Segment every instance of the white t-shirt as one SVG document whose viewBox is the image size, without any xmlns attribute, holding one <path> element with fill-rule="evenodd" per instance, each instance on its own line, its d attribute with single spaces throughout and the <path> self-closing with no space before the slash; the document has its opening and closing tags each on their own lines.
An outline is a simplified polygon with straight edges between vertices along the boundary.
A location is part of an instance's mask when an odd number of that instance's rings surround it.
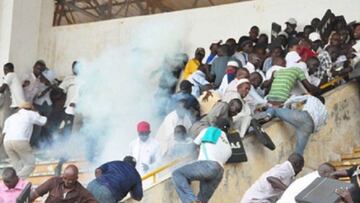
<svg viewBox="0 0 360 203">
<path fill-rule="evenodd" d="M 42 126 L 46 124 L 47 118 L 43 116 L 42 116 L 37 112 L 30 110 L 20 109 L 18 112 L 12 115 L 8 118 L 6 120 L 4 126 L 3 133 L 5 133 L 4 141 L 11 140 L 24 140 L 28 141 L 30 140 L 33 128 L 33 125 L 37 125 Z"/>
<path fill-rule="evenodd" d="M 226 135 L 224 132 L 221 132 L 221 135 L 216 144 L 208 143 L 201 143 L 202 139 L 206 132 L 208 128 L 206 128 L 201 131 L 199 135 L 195 138 L 194 143 L 198 145 L 200 145 L 200 150 L 198 158 L 198 160 L 209 160 L 218 162 L 222 167 L 230 157 L 231 157 L 232 153 L 231 147 Z M 205 154 L 206 151 L 207 157 Z"/>
<path fill-rule="evenodd" d="M 136 168 L 140 174 L 141 175 L 143 175 L 150 170 L 154 168 L 159 161 L 160 159 L 161 154 L 161 150 L 160 145 L 158 141 L 151 137 L 150 137 L 144 142 L 142 141 L 138 138 L 130 143 L 129 147 L 130 149 L 131 154 L 136 160 L 137 161 Z M 145 164 L 149 166 L 149 170 L 144 172 L 142 164 Z"/>
<path fill-rule="evenodd" d="M 7 84 L 10 90 L 10 92 L 12 100 L 10 107 L 15 108 L 25 102 L 25 98 L 22 86 L 17 76 L 14 72 L 9 72 L 11 73 L 7 73 L 4 77 L 4 83 Z"/>
<path fill-rule="evenodd" d="M 289 161 L 285 161 L 284 163 L 276 165 L 268 171 L 263 174 L 262 175 L 245 193 L 242 198 L 241 203 L 251 203 L 254 199 L 258 200 L 255 202 L 273 202 L 277 200 L 281 195 L 282 191 L 278 189 L 274 189 L 271 185 L 267 180 L 268 177 L 274 177 L 280 179 L 287 187 L 293 181 L 295 174 L 294 170 L 290 162 Z"/>
<path fill-rule="evenodd" d="M 76 103 L 77 97 L 77 92 L 78 94 L 76 83 L 76 76 L 74 75 L 69 76 L 65 77 L 61 84 L 60 83 L 59 88 L 63 90 L 66 95 L 66 100 L 64 106 L 66 109 L 72 103 Z"/>
<path fill-rule="evenodd" d="M 302 177 L 294 181 L 284 192 L 281 197 L 277 202 L 278 203 L 296 203 L 295 198 L 295 197 L 309 185 L 317 178 L 320 177 L 318 171 L 315 171 Z"/>
</svg>

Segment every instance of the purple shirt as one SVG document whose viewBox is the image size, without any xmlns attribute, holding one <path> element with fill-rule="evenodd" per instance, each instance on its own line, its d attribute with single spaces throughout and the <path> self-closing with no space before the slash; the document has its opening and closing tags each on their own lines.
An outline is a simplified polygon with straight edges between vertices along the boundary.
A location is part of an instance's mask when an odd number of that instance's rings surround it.
<svg viewBox="0 0 360 203">
<path fill-rule="evenodd" d="M 18 183 L 17 184 L 14 188 L 10 189 L 3 183 L 0 184 L 0 203 L 12 203 L 16 202 L 17 197 L 19 196 L 22 191 L 26 186 L 28 182 L 24 180 L 19 179 Z"/>
</svg>

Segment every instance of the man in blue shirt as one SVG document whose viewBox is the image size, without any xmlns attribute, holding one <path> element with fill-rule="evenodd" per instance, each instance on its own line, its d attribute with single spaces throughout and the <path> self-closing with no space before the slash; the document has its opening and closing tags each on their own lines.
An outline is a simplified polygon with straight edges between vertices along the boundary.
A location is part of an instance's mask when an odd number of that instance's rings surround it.
<svg viewBox="0 0 360 203">
<path fill-rule="evenodd" d="M 142 199 L 143 195 L 142 182 L 141 178 L 139 174 L 135 168 L 136 162 L 134 158 L 130 156 L 126 156 L 123 161 L 114 161 L 105 163 L 95 170 L 96 179 L 95 179 L 89 183 L 87 188 L 99 202 L 104 203 L 116 203 L 122 199 L 130 192 L 132 198 L 138 201 Z"/>
</svg>

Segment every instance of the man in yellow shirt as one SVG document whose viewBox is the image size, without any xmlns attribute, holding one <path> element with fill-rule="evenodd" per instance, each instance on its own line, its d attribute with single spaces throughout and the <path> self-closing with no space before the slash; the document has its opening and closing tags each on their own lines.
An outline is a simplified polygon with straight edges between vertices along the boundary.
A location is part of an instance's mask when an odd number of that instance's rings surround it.
<svg viewBox="0 0 360 203">
<path fill-rule="evenodd" d="M 183 72 L 182 79 L 180 80 L 186 80 L 192 73 L 196 72 L 199 66 L 202 62 L 203 59 L 205 55 L 205 49 L 203 48 L 197 48 L 195 52 L 195 56 L 194 58 L 189 60 L 187 63 Z"/>
</svg>

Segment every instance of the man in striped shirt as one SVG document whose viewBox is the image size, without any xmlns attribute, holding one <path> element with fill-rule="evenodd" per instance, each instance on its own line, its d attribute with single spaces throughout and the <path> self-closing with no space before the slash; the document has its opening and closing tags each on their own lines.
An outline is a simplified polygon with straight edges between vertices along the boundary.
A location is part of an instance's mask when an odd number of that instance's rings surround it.
<svg viewBox="0 0 360 203">
<path fill-rule="evenodd" d="M 270 91 L 268 95 L 268 102 L 276 106 L 280 106 L 281 105 L 291 96 L 290 93 L 297 81 L 300 81 L 304 86 L 310 94 L 315 94 L 319 92 L 319 89 L 315 86 L 312 85 L 306 78 L 304 71 L 302 69 L 295 67 L 291 67 L 293 68 L 287 68 L 276 71 L 271 79 L 272 83 Z"/>
</svg>

